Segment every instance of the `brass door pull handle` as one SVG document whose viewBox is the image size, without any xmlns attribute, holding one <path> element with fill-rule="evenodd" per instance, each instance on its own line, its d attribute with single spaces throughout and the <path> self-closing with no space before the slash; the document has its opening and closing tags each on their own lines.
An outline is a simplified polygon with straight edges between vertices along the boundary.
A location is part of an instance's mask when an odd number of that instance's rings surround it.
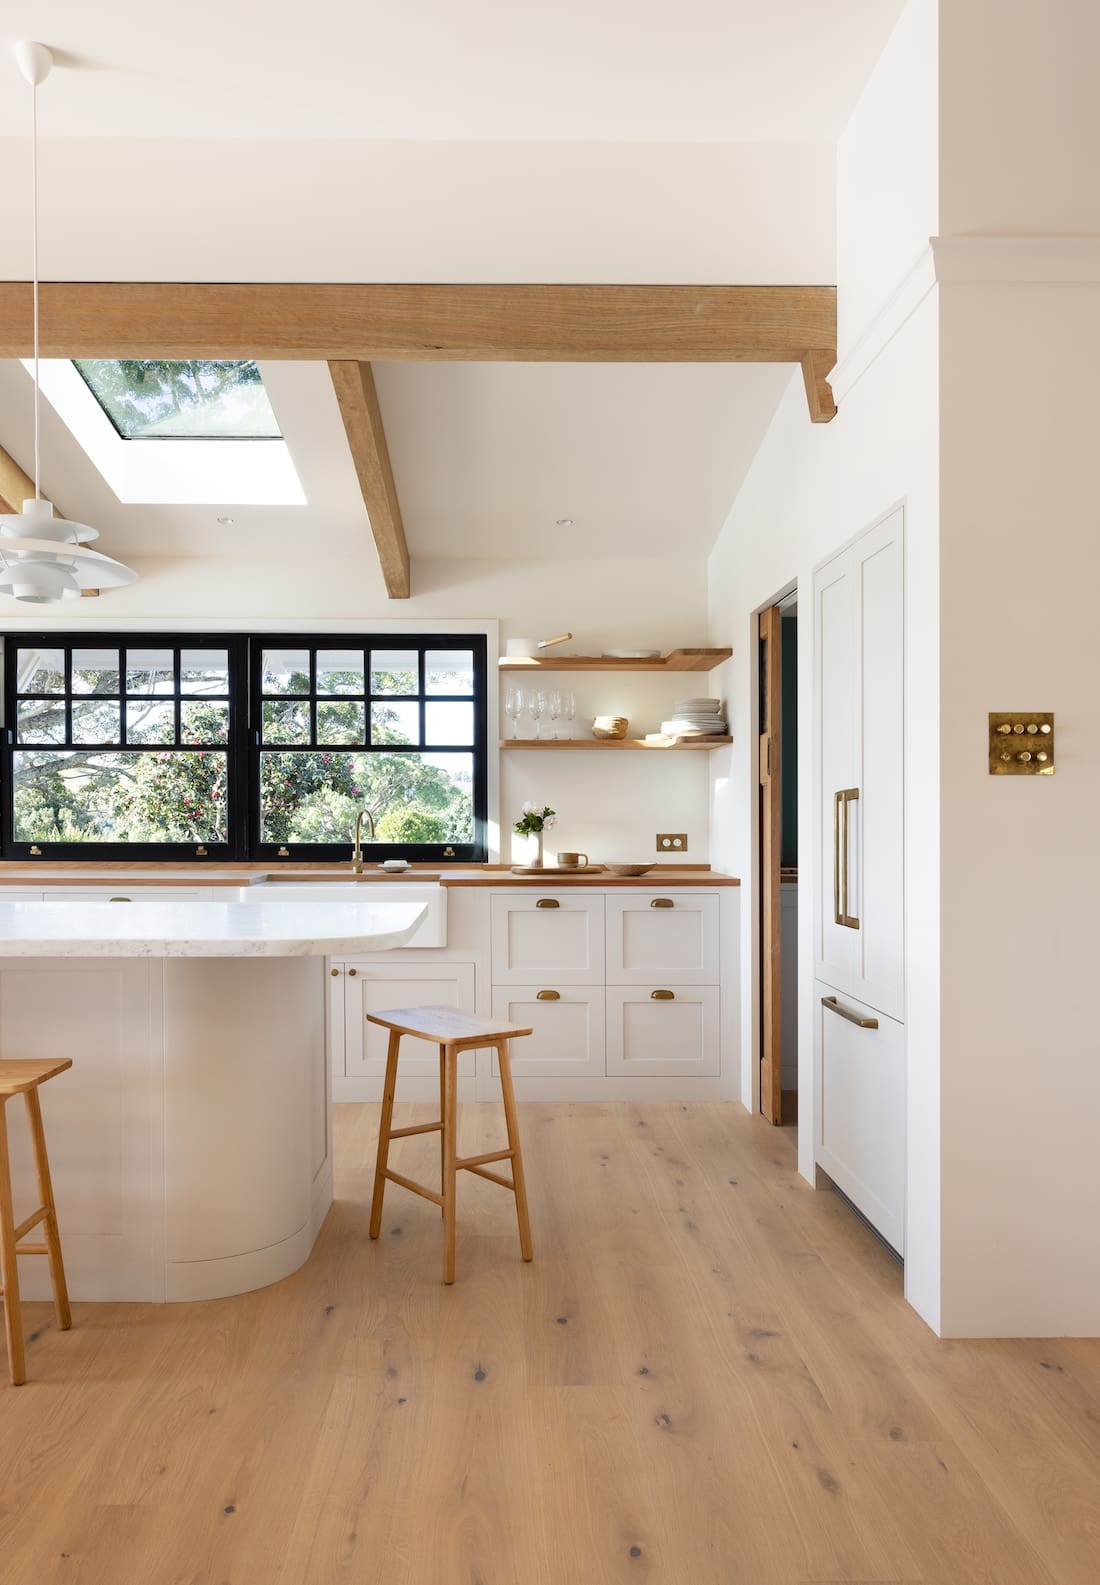
<svg viewBox="0 0 1100 1585">
<path fill-rule="evenodd" d="M 849 913 L 848 879 L 849 867 L 849 810 L 851 803 L 858 801 L 860 796 L 858 787 L 838 790 L 834 795 L 833 828 L 834 886 L 834 921 L 837 925 L 857 930 L 861 927 L 859 918 Z"/>
<path fill-rule="evenodd" d="M 672 908 L 675 906 L 673 898 L 659 897 L 651 900 L 650 905 L 651 908 Z"/>
<path fill-rule="evenodd" d="M 861 1028 L 872 1029 L 878 1029 L 879 1025 L 878 1019 L 864 1017 L 845 1007 L 834 996 L 822 998 L 822 1006 L 837 1015 Z"/>
<path fill-rule="evenodd" d="M 667 989 L 656 989 L 651 992 L 651 999 L 658 1000 L 670 1000 L 674 999 L 674 992 Z"/>
<path fill-rule="evenodd" d="M 545 989 L 537 992 L 536 1000 L 545 1001 L 555 1001 L 560 999 L 560 992 L 550 989 Z"/>
<path fill-rule="evenodd" d="M 560 903 L 558 899 L 552 898 L 541 898 L 536 901 L 536 908 L 541 909 L 545 908 L 556 909 L 560 907 Z"/>
</svg>

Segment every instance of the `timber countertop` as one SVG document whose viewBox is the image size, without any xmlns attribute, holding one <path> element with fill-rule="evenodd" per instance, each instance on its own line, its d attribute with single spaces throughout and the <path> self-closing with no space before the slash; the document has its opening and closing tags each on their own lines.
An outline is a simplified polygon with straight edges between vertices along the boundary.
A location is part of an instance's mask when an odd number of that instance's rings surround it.
<svg viewBox="0 0 1100 1585">
<path fill-rule="evenodd" d="M 514 875 L 507 866 L 456 866 L 453 870 L 427 865 L 396 873 L 370 866 L 356 876 L 347 863 L 303 865 L 236 864 L 88 862 L 48 861 L 36 863 L 0 861 L 0 896 L 4 886 L 38 888 L 97 886 L 124 883 L 127 888 L 148 887 L 164 888 L 206 886 L 214 888 L 240 888 L 269 881 L 288 882 L 341 882 L 351 886 L 408 882 L 438 882 L 444 887 L 547 887 L 608 889 L 665 887 L 669 888 L 739 886 L 739 879 L 703 866 L 659 864 L 642 877 L 620 877 L 604 871 L 586 875 L 582 872 L 564 873 L 549 867 L 540 875 Z"/>
</svg>

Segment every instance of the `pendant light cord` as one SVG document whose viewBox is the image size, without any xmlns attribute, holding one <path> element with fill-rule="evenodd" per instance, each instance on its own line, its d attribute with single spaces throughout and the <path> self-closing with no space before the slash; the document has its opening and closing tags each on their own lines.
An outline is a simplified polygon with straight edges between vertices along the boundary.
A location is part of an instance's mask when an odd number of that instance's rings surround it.
<svg viewBox="0 0 1100 1585">
<path fill-rule="evenodd" d="M 38 162 L 38 137 L 37 84 L 32 82 L 32 223 L 33 331 L 34 425 L 34 471 L 35 501 L 41 500 L 40 483 L 40 455 L 39 316 Z"/>
</svg>

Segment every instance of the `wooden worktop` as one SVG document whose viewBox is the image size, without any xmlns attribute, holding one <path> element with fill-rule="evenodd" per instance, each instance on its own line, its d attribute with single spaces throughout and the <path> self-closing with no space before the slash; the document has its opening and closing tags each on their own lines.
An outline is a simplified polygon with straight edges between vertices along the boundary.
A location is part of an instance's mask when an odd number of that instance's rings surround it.
<svg viewBox="0 0 1100 1585">
<path fill-rule="evenodd" d="M 740 880 L 705 866 L 659 864 L 642 877 L 620 877 L 607 871 L 563 873 L 549 867 L 540 875 L 514 875 L 508 866 L 460 865 L 449 871 L 434 865 L 413 866 L 402 872 L 386 872 L 374 866 L 354 875 L 347 863 L 274 865 L 259 863 L 197 863 L 78 862 L 48 861 L 36 863 L 0 861 L 0 886 L 43 888 L 106 885 L 123 879 L 128 887 L 148 886 L 161 888 L 202 886 L 237 888 L 268 879 L 283 881 L 343 882 L 352 885 L 367 885 L 378 882 L 437 881 L 445 887 L 532 887 L 651 888 L 655 886 L 695 887 L 738 886 Z"/>
</svg>

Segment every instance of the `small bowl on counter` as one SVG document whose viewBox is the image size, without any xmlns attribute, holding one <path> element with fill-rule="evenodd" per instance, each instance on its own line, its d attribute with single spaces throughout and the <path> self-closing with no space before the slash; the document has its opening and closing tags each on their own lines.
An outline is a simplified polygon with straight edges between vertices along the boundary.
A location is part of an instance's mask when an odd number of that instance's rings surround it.
<svg viewBox="0 0 1100 1585">
<path fill-rule="evenodd" d="M 627 718 L 614 715 L 602 715 L 595 718 L 592 725 L 592 736 L 599 740 L 620 740 L 625 738 L 629 722 Z"/>
<path fill-rule="evenodd" d="M 653 864 L 608 863 L 604 867 L 608 872 L 621 877 L 635 877 L 645 875 L 655 868 Z"/>
</svg>

